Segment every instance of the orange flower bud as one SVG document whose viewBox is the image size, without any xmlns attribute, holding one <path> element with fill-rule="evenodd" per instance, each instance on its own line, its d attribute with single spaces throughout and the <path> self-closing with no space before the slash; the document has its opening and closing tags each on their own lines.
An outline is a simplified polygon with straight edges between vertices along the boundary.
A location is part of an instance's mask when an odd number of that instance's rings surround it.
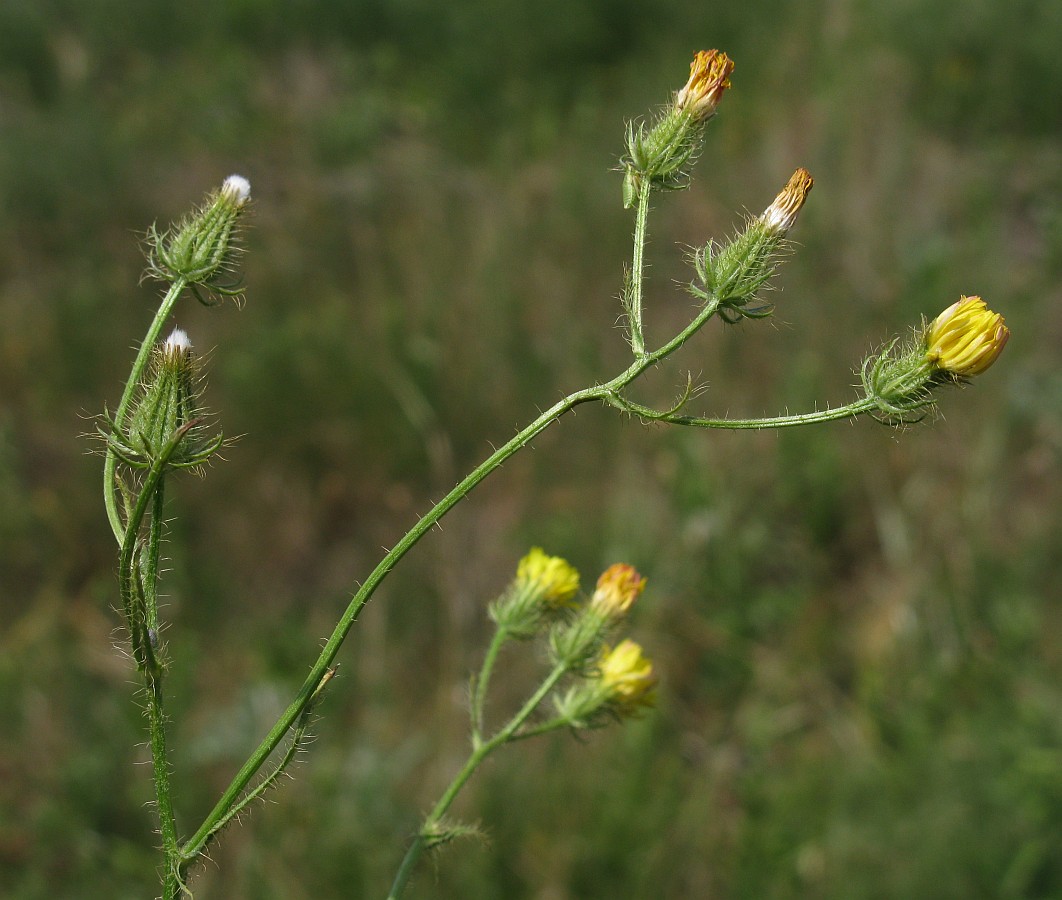
<svg viewBox="0 0 1062 900">
<path fill-rule="evenodd" d="M 707 51 L 698 51 L 691 64 L 691 74 L 686 84 L 675 96 L 675 109 L 687 113 L 696 121 L 703 122 L 713 116 L 725 90 L 730 87 L 729 76 L 734 68 L 734 63 L 723 51 L 713 50 Z"/>
</svg>

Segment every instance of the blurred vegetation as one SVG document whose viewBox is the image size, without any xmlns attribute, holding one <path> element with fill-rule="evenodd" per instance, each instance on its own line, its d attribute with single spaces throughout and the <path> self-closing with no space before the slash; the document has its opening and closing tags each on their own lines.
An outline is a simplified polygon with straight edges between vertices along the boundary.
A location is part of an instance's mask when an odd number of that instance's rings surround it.
<svg viewBox="0 0 1062 900">
<path fill-rule="evenodd" d="M 258 202 L 246 260 L 247 308 L 180 308 L 177 320 L 212 357 L 209 401 L 240 441 L 203 481 L 189 477 L 171 491 L 169 677 L 179 821 L 194 827 L 291 694 L 354 584 L 430 503 L 539 407 L 624 365 L 616 298 L 631 227 L 614 171 L 625 119 L 648 110 L 683 82 L 694 49 L 724 47 L 738 67 L 691 192 L 661 199 L 652 228 L 649 337 L 666 335 L 688 315 L 681 247 L 731 230 L 743 209 L 761 210 L 799 164 L 818 179 L 782 278 L 775 324 L 710 330 L 642 390 L 647 401 L 670 397 L 688 367 L 711 384 L 704 411 L 755 415 L 851 398 L 852 368 L 870 347 L 970 292 L 1005 314 L 1014 334 L 1001 362 L 974 387 L 942 397 L 943 420 L 899 434 L 869 422 L 777 434 L 705 434 L 646 428 L 596 408 L 563 422 L 484 485 L 397 569 L 353 631 L 312 752 L 293 780 L 220 843 L 195 895 L 208 899 L 382 896 L 408 836 L 466 751 L 465 690 L 488 630 L 483 610 L 531 542 L 568 557 L 589 579 L 611 561 L 632 561 L 651 579 L 633 628 L 663 674 L 660 710 L 582 744 L 560 736 L 517 748 L 475 780 L 455 811 L 485 828 L 489 842 L 448 849 L 419 875 L 410 897 L 1062 898 L 1062 597 L 1060 505 L 1062 290 L 1062 5 L 1031 0 L 754 2 L 711 8 L 678 0 L 460 0 L 5 1 L 0 7 L 0 816 L 0 891 L 6 898 L 153 897 L 156 856 L 142 717 L 116 625 L 115 554 L 99 500 L 100 461 L 81 437 L 105 401 L 113 405 L 157 291 L 142 285 L 136 230 L 175 217 L 233 170 L 249 176 Z M 518 697 L 525 671 L 514 662 L 508 690 Z"/>
</svg>

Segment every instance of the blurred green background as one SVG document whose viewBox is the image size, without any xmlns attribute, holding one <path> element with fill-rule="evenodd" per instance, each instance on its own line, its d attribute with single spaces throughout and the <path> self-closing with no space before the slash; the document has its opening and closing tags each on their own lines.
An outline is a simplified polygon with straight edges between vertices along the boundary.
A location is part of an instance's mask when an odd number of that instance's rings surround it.
<svg viewBox="0 0 1062 900">
<path fill-rule="evenodd" d="M 561 734 L 507 751 L 474 780 L 454 811 L 489 837 L 450 848 L 419 871 L 410 898 L 1062 898 L 1062 596 L 1059 459 L 1062 448 L 1062 4 L 1033 0 L 744 2 L 596 0 L 186 0 L 4 0 L 0 5 L 0 895 L 13 898 L 148 898 L 157 889 L 151 794 L 134 674 L 119 645 L 114 549 L 101 507 L 100 460 L 82 437 L 105 402 L 113 407 L 159 288 L 142 284 L 137 232 L 178 217 L 234 170 L 251 178 L 256 204 L 245 260 L 247 307 L 181 305 L 176 320 L 210 356 L 209 402 L 238 442 L 203 480 L 187 476 L 171 489 L 167 579 L 173 759 L 180 824 L 191 831 L 295 689 L 355 584 L 430 503 L 541 407 L 626 365 L 616 299 L 631 228 L 615 171 L 625 119 L 645 113 L 683 83 L 694 50 L 723 47 L 738 65 L 690 192 L 659 198 L 651 227 L 648 335 L 661 341 L 690 316 L 683 248 L 732 231 L 744 209 L 760 211 L 801 164 L 818 179 L 781 278 L 774 321 L 708 330 L 637 390 L 641 401 L 665 403 L 690 369 L 710 384 L 701 412 L 760 415 L 851 399 L 854 367 L 868 350 L 969 292 L 1005 315 L 1014 335 L 999 364 L 970 388 L 941 395 L 941 420 L 900 433 L 867 421 L 782 433 L 706 433 L 643 427 L 602 408 L 582 407 L 487 481 L 395 570 L 351 634 L 311 752 L 288 784 L 222 840 L 197 882 L 196 898 L 382 897 L 410 833 L 466 753 L 465 689 L 488 636 L 485 608 L 531 543 L 570 558 L 589 581 L 614 560 L 637 564 L 651 584 L 630 626 L 662 675 L 659 709 L 641 721 L 575 741 Z M 507 655 L 494 709 L 516 701 L 539 669 L 533 654 Z"/>
</svg>

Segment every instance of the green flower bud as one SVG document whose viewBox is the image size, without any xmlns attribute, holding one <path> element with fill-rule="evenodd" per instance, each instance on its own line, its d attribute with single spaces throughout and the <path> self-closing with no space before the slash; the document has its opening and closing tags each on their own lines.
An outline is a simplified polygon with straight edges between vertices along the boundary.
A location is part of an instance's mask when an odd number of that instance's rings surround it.
<svg viewBox="0 0 1062 900">
<path fill-rule="evenodd" d="M 223 435 L 208 435 L 200 406 L 201 382 L 196 361 L 187 334 L 176 328 L 166 340 L 154 348 L 139 400 L 134 403 L 126 423 L 121 427 L 110 421 L 110 432 L 103 432 L 116 456 L 133 468 L 148 468 L 165 455 L 165 466 L 188 469 L 206 462 L 219 448 L 223 441 Z"/>
<path fill-rule="evenodd" d="M 713 117 L 726 89 L 730 87 L 729 77 L 735 65 L 723 51 L 698 51 L 691 65 L 691 74 L 685 86 L 676 93 L 672 103 L 650 127 L 640 123 L 628 127 L 627 142 L 628 155 L 623 162 L 624 174 L 624 206 L 630 209 L 642 183 L 647 179 L 653 188 L 667 190 L 680 189 L 687 184 L 690 166 L 701 149 L 705 123 Z"/>
<path fill-rule="evenodd" d="M 774 309 L 770 304 L 758 301 L 758 293 L 776 272 L 776 261 L 786 248 L 786 236 L 793 226 L 814 183 L 809 171 L 800 167 L 764 213 L 751 221 L 743 232 L 721 247 L 712 242 L 695 252 L 693 260 L 698 279 L 690 285 L 690 291 L 703 301 L 714 300 L 719 304 L 720 317 L 732 323 L 741 318 L 762 318 L 770 315 Z"/>
<path fill-rule="evenodd" d="M 226 179 L 220 190 L 210 197 L 204 206 L 170 230 L 160 233 L 152 226 L 147 239 L 151 245 L 149 274 L 165 281 L 184 279 L 191 287 L 203 286 L 210 292 L 226 295 L 236 295 L 240 292 L 232 285 L 223 285 L 222 280 L 233 271 L 232 262 L 241 214 L 250 202 L 250 184 L 243 176 L 233 175 Z"/>
</svg>

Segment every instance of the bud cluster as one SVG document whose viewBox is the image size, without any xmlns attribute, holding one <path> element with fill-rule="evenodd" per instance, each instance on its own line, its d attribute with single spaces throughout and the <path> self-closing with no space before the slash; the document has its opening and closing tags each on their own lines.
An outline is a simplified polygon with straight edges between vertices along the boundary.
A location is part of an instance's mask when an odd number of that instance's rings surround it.
<svg viewBox="0 0 1062 900">
<path fill-rule="evenodd" d="M 569 621 L 555 625 L 550 634 L 551 653 L 557 662 L 577 675 L 577 681 L 564 692 L 553 697 L 559 718 L 576 728 L 591 727 L 609 717 L 635 715 L 644 707 L 652 704 L 656 679 L 651 662 L 644 656 L 639 645 L 628 638 L 612 649 L 604 643 L 608 635 L 621 623 L 645 588 L 646 580 L 629 564 L 613 564 L 601 575 L 590 599 Z"/>
<path fill-rule="evenodd" d="M 562 694 L 553 695 L 558 717 L 553 726 L 587 727 L 606 717 L 602 714 L 633 715 L 652 702 L 652 690 L 656 682 L 653 668 L 636 643 L 626 639 L 614 648 L 606 645 L 609 635 L 620 626 L 645 588 L 646 581 L 631 564 L 612 564 L 601 574 L 589 599 L 580 604 L 574 600 L 579 587 L 579 574 L 569 563 L 536 547 L 520 560 L 514 581 L 489 608 L 491 618 L 498 624 L 498 631 L 476 684 L 473 700 L 474 722 L 481 723 L 485 691 L 500 642 L 508 638 L 525 639 L 548 633 L 550 653 L 554 667 L 554 677 L 572 676 L 572 685 Z"/>
</svg>

